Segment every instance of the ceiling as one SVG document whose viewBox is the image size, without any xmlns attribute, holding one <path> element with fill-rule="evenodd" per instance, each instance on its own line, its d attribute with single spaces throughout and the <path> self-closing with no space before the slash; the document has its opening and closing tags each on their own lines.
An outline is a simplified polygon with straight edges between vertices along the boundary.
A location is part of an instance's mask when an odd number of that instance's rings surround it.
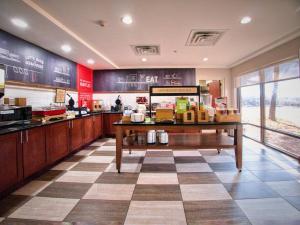
<svg viewBox="0 0 300 225">
<path fill-rule="evenodd" d="M 94 69 L 129 68 L 174 67 L 228 68 L 280 44 L 300 35 L 300 0 L 183 0 L 64 0 L 0 0 L 0 28 L 65 57 Z M 192 29 L 209 30 L 225 30 L 224 34 L 214 46 L 186 46 L 186 42 Z M 160 55 L 146 57 L 146 62 L 141 61 L 142 56 L 136 56 L 130 45 L 160 45 Z M 11 17 L 18 17 L 24 19 L 29 25 L 29 29 L 21 29 L 12 25 L 10 21 Z M 129 13 L 133 18 L 132 25 L 126 25 L 121 22 L 121 17 Z M 67 54 L 61 51 L 60 46 L 65 43 L 72 45 L 72 51 Z M 243 16 L 251 16 L 253 21 L 249 24 L 243 25 L 239 23 Z M 88 58 L 92 58 L 97 62 L 91 66 L 85 62 Z M 96 23 L 102 19 L 105 23 L 103 28 Z M 202 61 L 206 56 L 209 61 Z"/>
</svg>

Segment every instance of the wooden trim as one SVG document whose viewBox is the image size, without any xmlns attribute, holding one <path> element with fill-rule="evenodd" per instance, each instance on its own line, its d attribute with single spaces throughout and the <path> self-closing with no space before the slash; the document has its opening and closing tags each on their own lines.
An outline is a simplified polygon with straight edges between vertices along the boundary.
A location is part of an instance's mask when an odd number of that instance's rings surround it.
<svg viewBox="0 0 300 225">
<path fill-rule="evenodd" d="M 73 91 L 77 92 L 77 89 L 72 88 L 56 87 L 48 85 L 38 84 L 27 83 L 15 81 L 7 80 L 9 81 L 6 81 L 5 85 L 12 85 L 24 87 L 30 87 L 34 88 L 49 89 L 56 90 L 57 88 L 66 89 L 66 91 Z"/>
</svg>

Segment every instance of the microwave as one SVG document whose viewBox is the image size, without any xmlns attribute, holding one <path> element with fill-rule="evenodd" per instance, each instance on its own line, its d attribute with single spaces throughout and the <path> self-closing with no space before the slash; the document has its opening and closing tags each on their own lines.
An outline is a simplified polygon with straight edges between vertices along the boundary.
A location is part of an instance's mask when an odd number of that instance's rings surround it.
<svg viewBox="0 0 300 225">
<path fill-rule="evenodd" d="M 0 106 L 0 122 L 13 121 L 31 120 L 32 118 L 32 107 L 30 106 L 21 107 L 15 106 L 7 106 L 3 105 L 5 106 Z"/>
</svg>

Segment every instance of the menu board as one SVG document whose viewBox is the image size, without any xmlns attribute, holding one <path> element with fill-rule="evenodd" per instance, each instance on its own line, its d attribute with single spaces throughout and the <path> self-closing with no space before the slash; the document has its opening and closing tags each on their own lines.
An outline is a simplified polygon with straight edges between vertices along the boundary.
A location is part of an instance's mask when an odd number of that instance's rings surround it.
<svg viewBox="0 0 300 225">
<path fill-rule="evenodd" d="M 171 68 L 169 69 L 131 69 L 109 70 L 94 70 L 94 91 L 97 92 L 148 92 L 150 86 L 184 86 L 195 85 L 195 68 Z"/>
<path fill-rule="evenodd" d="M 0 64 L 4 64 L 6 68 L 6 80 L 11 81 L 15 81 L 28 84 L 36 84 L 57 87 L 71 88 L 76 89 L 76 63 L 50 52 L 42 48 L 23 40 L 0 29 Z"/>
</svg>

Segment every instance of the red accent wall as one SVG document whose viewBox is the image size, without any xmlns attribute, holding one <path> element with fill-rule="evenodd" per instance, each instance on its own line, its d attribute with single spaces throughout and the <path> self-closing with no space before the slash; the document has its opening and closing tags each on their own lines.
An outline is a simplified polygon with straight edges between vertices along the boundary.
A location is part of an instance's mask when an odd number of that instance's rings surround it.
<svg viewBox="0 0 300 225">
<path fill-rule="evenodd" d="M 93 93 L 93 70 L 90 69 L 80 64 L 77 64 L 77 80 L 78 100 L 78 106 L 86 106 L 90 108 L 91 108 Z"/>
</svg>

